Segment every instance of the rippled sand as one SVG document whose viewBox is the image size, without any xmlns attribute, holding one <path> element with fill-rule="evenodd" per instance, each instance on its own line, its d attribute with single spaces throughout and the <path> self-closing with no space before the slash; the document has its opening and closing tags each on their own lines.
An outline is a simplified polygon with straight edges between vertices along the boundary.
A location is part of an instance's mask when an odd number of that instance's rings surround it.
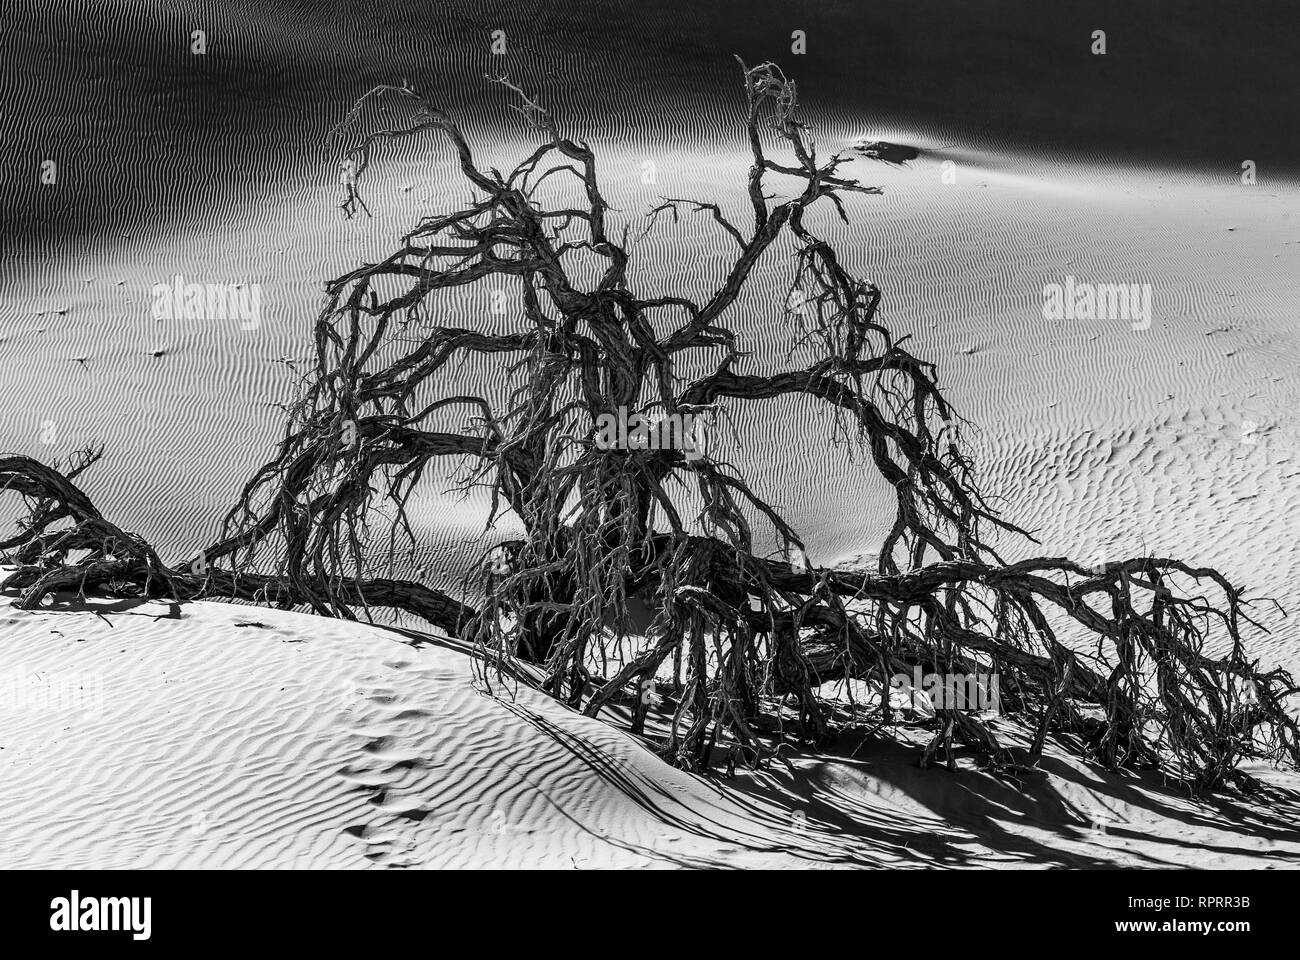
<svg viewBox="0 0 1300 960">
<path fill-rule="evenodd" d="M 176 621 L 124 610 L 106 623 L 91 616 L 2 613 L 6 662 L 101 674 L 109 700 L 105 716 L 64 729 L 47 714 L 0 717 L 0 803 L 15 826 L 0 859 L 17 865 L 738 864 L 790 858 L 862 863 L 1066 862 L 1205 863 L 1198 846 L 1260 866 L 1297 852 L 1266 819 L 1224 828 L 1220 815 L 1055 761 L 1052 784 L 1019 801 L 977 774 L 921 775 L 883 748 L 862 764 L 801 760 L 797 774 L 720 787 L 667 769 L 622 735 L 531 696 L 516 713 L 471 692 L 465 656 L 443 648 L 409 649 L 385 633 L 296 615 L 197 605 Z M 206 13 L 213 53 L 199 66 L 184 47 L 192 22 L 129 2 L 63 44 L 48 40 L 32 7 L 14 14 L 22 54 L 2 67 L 37 90 L 87 90 L 50 96 L 15 137 L 25 157 L 59 159 L 58 188 L 6 183 L 19 229 L 0 296 L 0 447 L 52 461 L 92 441 L 106 450 L 83 484 L 105 514 L 177 558 L 206 542 L 247 474 L 269 454 L 303 359 L 324 280 L 387 253 L 415 220 L 464 197 L 445 147 L 427 138 L 386 150 L 364 184 L 374 217 L 345 221 L 328 130 L 370 84 L 398 79 L 365 38 L 440 91 L 480 147 L 483 164 L 512 165 L 532 147 L 481 75 L 498 66 L 477 38 L 498 13 L 489 3 L 406 27 L 383 3 L 331 19 L 255 2 Z M 1096 560 L 1146 552 L 1215 565 L 1270 604 L 1257 611 L 1272 634 L 1249 639 L 1263 663 L 1300 671 L 1300 637 L 1291 608 L 1299 539 L 1300 183 L 1261 161 L 1258 184 L 1242 185 L 1235 157 L 1121 158 L 1084 138 L 1063 140 L 1046 115 L 1020 136 L 885 103 L 875 81 L 858 92 L 826 83 L 811 60 L 815 133 L 824 152 L 879 138 L 922 151 L 901 168 L 855 159 L 849 170 L 885 195 L 851 199 L 847 227 L 824 210 L 809 223 L 884 291 L 881 317 L 940 371 L 990 493 L 1043 544 L 1004 544 L 1008 556 L 1066 554 Z M 616 218 L 635 227 L 661 196 L 705 197 L 740 213 L 747 156 L 738 134 L 734 69 L 710 47 L 711 14 L 697 10 L 679 23 L 651 4 L 628 69 L 628 42 L 606 43 L 557 18 L 518 31 L 513 61 L 565 123 L 592 139 Z M 831 443 L 832 425 L 810 405 L 794 400 L 731 408 L 736 434 L 716 440 L 803 534 L 815 564 L 852 563 L 879 544 L 892 502 L 868 465 Z M 642 292 L 703 293 L 727 265 L 728 237 L 701 218 L 658 228 L 635 248 L 632 278 Z M 423 490 L 414 514 L 421 545 L 411 571 L 449 589 L 477 554 L 484 504 L 450 495 L 448 479 Z M 778 249 L 734 309 L 751 372 L 788 364 L 787 249 Z M 1150 328 L 1119 320 L 1044 320 L 1043 287 L 1066 280 L 1152 285 Z M 155 319 L 152 288 L 179 275 L 195 282 L 260 285 L 260 321 Z M 485 290 L 443 298 L 439 319 L 502 325 Z M 470 363 L 448 389 L 503 393 L 499 371 Z M 1080 811 L 1110 804 L 1131 835 L 1098 838 Z M 623 79 L 575 92 L 582 71 Z M 366 691 L 344 705 L 335 693 L 351 677 Z"/>
</svg>

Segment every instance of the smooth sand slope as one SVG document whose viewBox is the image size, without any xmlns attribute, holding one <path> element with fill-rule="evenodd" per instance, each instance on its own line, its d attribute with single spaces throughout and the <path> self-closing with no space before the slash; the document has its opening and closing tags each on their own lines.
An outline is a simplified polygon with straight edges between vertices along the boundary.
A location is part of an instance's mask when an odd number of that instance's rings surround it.
<svg viewBox="0 0 1300 960">
<path fill-rule="evenodd" d="M 630 736 L 525 689 L 515 698 L 493 699 L 475 691 L 469 657 L 449 642 L 414 645 L 383 629 L 290 613 L 203 602 L 172 611 L 167 605 L 93 602 L 81 610 L 26 612 L 0 607 L 6 696 L 0 702 L 0 808 L 5 811 L 0 866 L 50 868 L 465 867 L 884 866 L 1300 866 L 1296 802 L 1274 809 L 1191 803 L 1148 779 L 1103 777 L 1051 756 L 1043 778 L 1016 790 L 964 765 L 956 772 L 916 769 L 913 755 L 877 739 L 863 746 L 849 737 L 838 753 L 794 759 L 792 768 L 711 780 L 672 770 Z"/>
</svg>

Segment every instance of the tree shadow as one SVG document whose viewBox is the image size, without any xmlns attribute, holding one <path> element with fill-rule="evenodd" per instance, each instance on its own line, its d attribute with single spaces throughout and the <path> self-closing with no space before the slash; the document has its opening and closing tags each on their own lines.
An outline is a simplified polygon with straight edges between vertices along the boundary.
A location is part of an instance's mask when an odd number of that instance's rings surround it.
<svg viewBox="0 0 1300 960">
<path fill-rule="evenodd" d="M 1153 773 L 1117 774 L 1048 756 L 1039 764 L 1043 774 L 1015 782 L 960 761 L 956 769 L 918 769 L 916 747 L 882 735 L 872 739 L 863 758 L 832 752 L 800 755 L 789 767 L 743 772 L 730 778 L 683 773 L 717 798 L 716 807 L 685 806 L 683 796 L 643 769 L 522 704 L 502 700 L 502 705 L 564 748 L 601 779 L 663 825 L 700 839 L 755 854 L 782 854 L 808 863 L 851 867 L 940 868 L 1007 866 L 1075 869 L 1156 868 L 1186 865 L 1186 859 L 1164 855 L 1190 851 L 1300 864 L 1300 851 L 1269 851 L 1262 844 L 1289 841 L 1300 845 L 1300 794 L 1282 789 L 1277 807 L 1221 797 L 1197 800 Z M 731 859 L 666 852 L 600 834 L 601 839 L 648 857 L 690 867 L 733 866 Z M 1178 827 L 1238 836 L 1242 843 L 1211 843 L 1180 839 Z M 1098 828 L 1098 814 L 1119 806 L 1142 815 Z M 648 765 L 664 762 L 651 755 Z"/>
</svg>

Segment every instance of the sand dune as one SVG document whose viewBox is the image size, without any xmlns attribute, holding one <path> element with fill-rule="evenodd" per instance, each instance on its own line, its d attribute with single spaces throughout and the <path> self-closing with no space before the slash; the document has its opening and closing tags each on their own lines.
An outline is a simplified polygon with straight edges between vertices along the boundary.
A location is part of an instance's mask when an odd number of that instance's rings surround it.
<svg viewBox="0 0 1300 960">
<path fill-rule="evenodd" d="M 1284 596 L 1300 535 L 1293 509 L 1297 342 L 1292 292 L 1300 251 L 1288 228 L 1300 211 L 1297 185 L 1211 185 L 1192 174 L 1102 167 L 966 150 L 951 185 L 941 183 L 943 152 L 931 152 L 901 170 L 858 160 L 858 173 L 887 192 L 854 202 L 852 226 L 817 223 L 885 293 L 881 316 L 938 366 L 959 411 L 975 424 L 967 434 L 991 493 L 1001 498 L 1008 515 L 1040 532 L 1046 554 L 1159 552 L 1216 564 L 1261 596 Z M 268 205 L 196 237 L 178 226 L 106 256 L 92 278 L 50 268 L 32 271 L 6 303 L 0 366 L 18 402 L 0 419 L 0 437 L 9 448 L 50 460 L 93 440 L 106 445 L 106 460 L 85 476 L 88 490 L 118 522 L 181 556 L 206 543 L 244 476 L 269 453 L 295 382 L 283 358 L 306 359 L 305 331 L 317 307 L 321 278 L 382 253 L 419 214 L 435 208 L 445 171 L 428 183 L 400 164 L 378 168 L 371 190 L 375 220 L 344 221 L 336 214 L 334 184 L 321 185 L 309 198 Z M 756 488 L 787 510 L 817 563 L 837 563 L 871 551 L 887 527 L 889 502 L 879 478 L 831 444 L 832 424 L 809 404 L 782 401 L 732 407 L 713 439 L 756 477 Z M 639 183 L 639 154 L 611 144 L 604 164 L 612 202 L 634 223 L 658 194 L 708 194 L 739 210 L 744 160 L 734 144 L 675 155 L 652 187 Z M 416 517 L 422 540 L 412 567 L 449 589 L 481 547 L 475 540 L 486 504 L 456 499 L 446 478 L 431 482 Z M 654 231 L 636 250 L 645 291 L 701 291 L 720 274 L 726 253 L 717 229 L 696 221 Z M 237 321 L 153 320 L 149 288 L 175 275 L 263 285 L 261 324 L 248 331 Z M 1124 320 L 1043 320 L 1042 288 L 1067 276 L 1152 284 L 1151 328 L 1136 331 Z M 784 367 L 791 340 L 779 253 L 737 307 L 754 371 Z M 443 298 L 445 316 L 491 329 L 509 320 L 489 314 L 488 290 Z M 457 371 L 452 390 L 502 395 L 506 385 L 488 364 L 468 364 Z M 1299 640 L 1291 621 L 1277 617 L 1266 653 L 1293 667 Z M 848 124 L 825 135 L 830 142 L 854 143 L 862 132 Z M 689 273 L 681 267 L 681 249 L 696 250 Z"/>
<path fill-rule="evenodd" d="M 740 138 L 735 53 L 781 60 L 800 78 L 823 151 L 881 139 L 921 151 L 903 167 L 853 160 L 850 172 L 886 192 L 852 200 L 848 226 L 824 212 L 809 223 L 884 291 L 881 318 L 938 367 L 990 493 L 1043 544 L 1002 544 L 1011 558 L 1037 553 L 1100 560 L 1149 551 L 1215 565 L 1256 596 L 1288 600 L 1300 556 L 1297 279 L 1300 273 L 1300 193 L 1286 93 L 1261 80 L 1263 54 L 1286 37 L 1246 43 L 1241 22 L 1225 23 L 1212 72 L 1188 37 L 1203 13 L 1169 25 L 1154 11 L 1117 11 L 1116 56 L 1101 76 L 1080 80 L 1070 40 L 1036 41 L 1043 16 L 1090 29 L 1076 10 L 1008 16 L 1000 4 L 967 30 L 931 4 L 820 5 L 807 16 L 816 54 L 790 63 L 787 13 L 767 5 L 578 4 L 554 14 L 486 1 L 414 11 L 407 3 L 308 5 L 243 0 L 180 12 L 142 1 L 97 4 L 70 33 L 34 2 L 12 12 L 13 53 L 0 67 L 29 121 L 11 132 L 18 162 L 0 180 L 14 236 L 0 288 L 0 448 L 53 462 L 92 442 L 106 447 L 83 486 L 105 513 L 176 560 L 209 541 L 241 483 L 277 440 L 325 280 L 389 252 L 412 223 L 462 197 L 445 145 L 414 137 L 383 151 L 364 183 L 373 218 L 342 219 L 337 156 L 325 137 L 364 89 L 408 76 L 434 88 L 490 164 L 514 165 L 533 145 L 483 75 L 503 68 L 594 144 L 616 221 L 637 230 L 660 196 L 702 197 L 742 212 L 748 155 Z M 1295 865 L 1294 813 L 1191 804 L 1144 780 L 1108 778 L 1053 757 L 1046 780 L 1018 793 L 976 771 L 922 773 L 884 742 L 796 760 L 793 769 L 710 781 L 669 769 L 631 737 L 522 689 L 513 703 L 477 694 L 467 654 L 444 642 L 414 647 L 387 631 L 289 613 L 197 603 L 182 610 L 93 604 L 79 613 L 0 611 L 1 669 L 23 690 L 89 682 L 98 709 L 31 708 L 0 699 L 0 865 L 49 867 L 891 865 Z M 804 403 L 735 406 L 712 438 L 799 529 L 815 564 L 857 564 L 877 547 L 892 510 L 882 481 L 831 443 L 832 425 Z M 411 506 L 418 542 L 407 573 L 451 591 L 480 552 L 485 503 L 437 477 Z M 643 292 L 701 293 L 720 278 L 730 242 L 704 217 L 653 230 L 634 250 L 633 278 Z M 779 250 L 736 306 L 750 373 L 797 364 L 784 309 L 789 250 Z M 1043 319 L 1043 288 L 1065 280 L 1151 284 L 1152 321 Z M 257 322 L 155 317 L 152 288 L 180 275 L 188 282 L 259 287 Z M 1271 635 L 1249 638 L 1264 663 L 1300 671 L 1300 628 L 1290 610 L 1260 608 Z M 444 296 L 437 319 L 495 328 L 488 290 Z M 450 389 L 500 397 L 507 385 L 487 363 L 460 367 Z M 511 37 L 511 55 L 494 60 L 486 36 L 500 26 Z M 196 25 L 207 29 L 212 52 L 196 60 L 186 45 Z M 41 186 L 31 172 L 54 158 L 58 186 Z M 1239 162 L 1259 158 L 1259 183 L 1241 184 Z M 1011 30 L 1015 58 L 989 42 Z"/>
<path fill-rule="evenodd" d="M 526 688 L 497 700 L 476 690 L 469 656 L 448 640 L 415 645 L 384 629 L 291 613 L 208 603 L 170 610 L 167 605 L 92 602 L 87 609 L 31 612 L 0 608 L 6 653 L 0 718 L 0 804 L 6 810 L 0 865 L 23 868 L 267 868 L 470 867 L 558 868 L 724 866 L 1296 866 L 1300 861 L 1293 809 L 1193 803 L 1147 778 L 1102 776 L 1057 756 L 1047 758 L 1043 780 L 1016 789 L 974 769 L 920 771 L 904 748 L 876 740 L 864 747 L 850 736 L 835 753 L 798 757 L 791 768 L 710 780 L 671 769 L 634 738 L 600 721 L 587 719 Z"/>
</svg>

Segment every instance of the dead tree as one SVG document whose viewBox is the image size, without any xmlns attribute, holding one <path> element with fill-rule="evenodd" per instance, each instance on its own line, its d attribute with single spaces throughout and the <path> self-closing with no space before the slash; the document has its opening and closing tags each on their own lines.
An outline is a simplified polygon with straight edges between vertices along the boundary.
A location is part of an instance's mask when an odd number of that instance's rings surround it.
<svg viewBox="0 0 1300 960">
<path fill-rule="evenodd" d="M 456 122 L 412 85 L 378 87 L 356 104 L 349 125 L 374 97 L 393 97 L 413 110 L 411 125 L 363 135 L 348 154 L 347 214 L 362 206 L 357 190 L 377 143 L 429 131 L 447 142 L 474 197 L 460 208 L 420 221 L 391 256 L 333 280 L 315 328 L 315 358 L 276 454 L 245 484 L 219 541 L 175 568 L 101 519 L 79 491 L 40 464 L 0 461 L 0 479 L 36 501 L 33 518 L 9 544 L 20 566 L 5 585 L 23 587 L 22 606 L 75 583 L 175 598 L 238 597 L 357 618 L 383 607 L 408 612 L 479 645 L 488 684 L 496 667 L 523 659 L 540 666 L 542 689 L 594 717 L 612 702 L 632 703 L 634 729 L 644 723 L 648 687 L 659 677 L 671 718 L 662 754 L 686 768 L 706 765 L 720 741 L 753 763 L 774 753 L 773 718 L 787 717 L 802 740 L 821 740 L 833 721 L 817 686 L 846 677 L 879 683 L 919 665 L 937 674 L 996 673 L 1004 707 L 1028 729 L 1028 755 L 1014 757 L 974 713 L 939 708 L 922 762 L 954 757 L 954 739 L 1003 769 L 1036 761 L 1048 737 L 1109 767 L 1158 766 L 1200 790 L 1257 785 L 1237 767 L 1243 759 L 1300 762 L 1296 725 L 1285 706 L 1296 685 L 1284 670 L 1261 671 L 1240 642 L 1249 620 L 1242 593 L 1217 571 L 1163 558 L 1129 558 L 1096 570 L 1059 557 L 1004 563 L 991 544 L 995 536 L 1029 536 L 986 503 L 933 365 L 915 357 L 876 317 L 881 291 L 850 273 L 805 216 L 817 204 L 847 219 L 851 195 L 880 193 L 842 172 L 847 156 L 822 157 L 797 115 L 796 87 L 774 64 L 742 67 L 750 166 L 742 221 L 708 201 L 667 198 L 651 212 L 649 229 L 684 212 L 706 214 L 735 255 L 710 296 L 640 295 L 629 280 L 629 229 L 613 230 L 590 145 L 563 137 L 549 113 L 502 78 L 539 145 L 507 175 L 481 166 Z M 830 570 L 808 564 L 799 535 L 733 465 L 678 449 L 610 449 L 593 442 L 599 418 L 627 411 L 657 416 L 712 415 L 725 406 L 794 395 L 822 405 L 894 491 L 896 514 L 873 570 Z M 399 537 L 413 539 L 405 508 L 422 481 L 458 471 L 463 483 L 491 488 L 494 517 L 509 513 L 524 534 L 485 556 L 482 573 L 456 597 L 391 575 Z M 744 374 L 734 308 L 740 291 L 781 242 L 795 247 L 789 320 L 816 361 L 775 375 Z M 444 323 L 430 305 L 437 292 L 490 281 L 513 287 L 525 320 L 507 333 Z M 453 365 L 474 354 L 498 357 L 512 385 L 505 405 L 446 389 Z M 647 633 L 632 633 L 626 599 L 637 594 L 657 611 Z M 892 720 L 888 697 L 880 699 L 880 723 Z M 74 522 L 63 534 L 47 531 L 59 519 Z M 91 551 L 73 563 L 70 547 Z"/>
</svg>

